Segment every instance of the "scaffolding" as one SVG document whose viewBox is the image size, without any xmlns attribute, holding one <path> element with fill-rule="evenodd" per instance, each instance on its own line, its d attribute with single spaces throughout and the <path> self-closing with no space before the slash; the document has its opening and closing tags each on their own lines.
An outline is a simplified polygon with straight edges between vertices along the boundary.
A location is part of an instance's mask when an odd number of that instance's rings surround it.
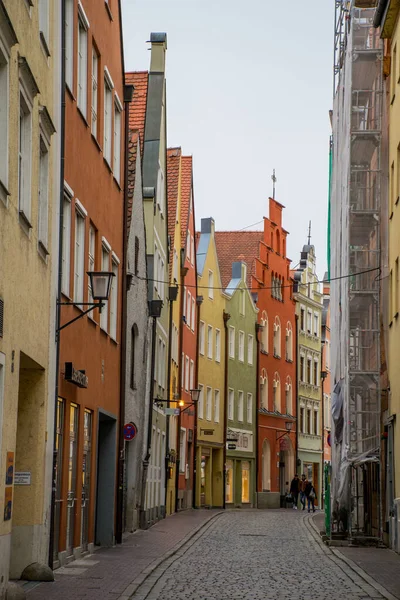
<svg viewBox="0 0 400 600">
<path fill-rule="evenodd" d="M 383 97 L 383 51 L 379 31 L 373 28 L 374 8 L 360 8 L 361 2 L 335 0 L 335 8 L 333 144 L 333 159 L 331 185 L 331 258 L 332 330 L 337 332 L 332 341 L 332 417 L 332 523 L 341 523 L 351 537 L 361 536 L 382 537 L 380 489 L 380 269 L 381 150 Z M 376 4 L 363 0 L 363 6 Z"/>
</svg>

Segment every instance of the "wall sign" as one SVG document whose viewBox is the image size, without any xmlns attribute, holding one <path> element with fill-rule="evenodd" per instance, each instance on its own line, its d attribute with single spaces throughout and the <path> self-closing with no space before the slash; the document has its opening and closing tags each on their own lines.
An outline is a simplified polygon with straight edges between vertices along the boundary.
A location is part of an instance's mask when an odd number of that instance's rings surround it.
<svg viewBox="0 0 400 600">
<path fill-rule="evenodd" d="M 64 376 L 65 380 L 76 385 L 81 388 L 88 388 L 88 378 L 85 374 L 85 370 L 78 370 L 74 369 L 72 362 L 65 362 L 65 369 Z"/>
<path fill-rule="evenodd" d="M 15 472 L 14 483 L 16 485 L 31 485 L 31 472 Z"/>
</svg>

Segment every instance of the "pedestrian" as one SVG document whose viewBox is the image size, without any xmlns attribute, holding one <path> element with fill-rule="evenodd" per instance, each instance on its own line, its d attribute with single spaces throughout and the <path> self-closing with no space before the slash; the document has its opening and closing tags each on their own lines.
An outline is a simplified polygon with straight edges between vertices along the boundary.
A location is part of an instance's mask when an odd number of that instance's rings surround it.
<svg viewBox="0 0 400 600">
<path fill-rule="evenodd" d="M 305 474 L 302 474 L 301 479 L 299 482 L 300 501 L 302 505 L 302 510 L 305 510 L 306 498 L 305 493 L 305 489 L 308 482 L 306 478 Z"/>
<path fill-rule="evenodd" d="M 290 491 L 291 494 L 293 499 L 293 507 L 296 511 L 298 508 L 298 501 L 299 493 L 300 489 L 299 488 L 300 482 L 298 474 L 295 474 L 294 477 L 291 482 Z"/>
<path fill-rule="evenodd" d="M 314 488 L 311 480 L 307 482 L 305 489 L 305 495 L 307 499 L 307 502 L 308 512 L 310 512 L 310 504 L 312 507 L 313 512 L 315 512 L 315 508 L 314 504 L 316 496 L 315 488 Z"/>
</svg>

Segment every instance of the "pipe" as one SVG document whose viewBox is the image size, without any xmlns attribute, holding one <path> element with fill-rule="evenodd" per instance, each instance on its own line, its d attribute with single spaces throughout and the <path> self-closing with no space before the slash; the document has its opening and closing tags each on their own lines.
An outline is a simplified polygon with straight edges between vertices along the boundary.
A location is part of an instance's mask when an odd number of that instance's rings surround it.
<svg viewBox="0 0 400 600">
<path fill-rule="evenodd" d="M 385 14 L 386 10 L 388 7 L 390 0 L 379 0 L 379 2 L 374 14 L 373 25 L 376 29 L 380 27 Z"/>
<path fill-rule="evenodd" d="M 230 315 L 224 311 L 223 316 L 225 335 L 225 355 L 224 378 L 224 418 L 223 447 L 223 508 L 226 509 L 226 457 L 227 435 L 227 421 L 228 399 L 228 364 L 229 360 L 228 355 L 228 327 L 227 323 L 230 318 Z"/>
<path fill-rule="evenodd" d="M 256 361 L 256 396 L 255 400 L 256 406 L 256 438 L 255 442 L 256 454 L 256 508 L 258 508 L 258 488 L 259 474 L 260 470 L 259 465 L 260 456 L 259 449 L 259 413 L 260 391 L 259 379 L 260 357 L 260 342 L 258 334 L 259 332 L 259 325 L 256 321 L 255 326 L 256 350 L 257 350 Z"/>
<path fill-rule="evenodd" d="M 58 270 L 58 284 L 56 310 L 56 325 L 55 329 L 57 333 L 60 326 L 61 314 L 62 266 L 63 230 L 63 211 L 64 189 L 65 155 L 65 108 L 66 104 L 65 99 L 66 90 L 65 83 L 65 57 L 66 49 L 65 20 L 65 0 L 61 0 L 61 102 L 60 125 L 60 190 L 59 243 Z M 58 377 L 60 361 L 60 334 L 56 333 L 55 387 L 54 437 L 53 442 L 53 466 L 50 525 L 48 565 L 53 570 L 54 539 L 56 491 L 56 473 L 57 451 L 56 447 L 57 423 L 58 393 L 59 386 L 58 381 Z"/>
<path fill-rule="evenodd" d="M 167 404 L 168 408 L 170 407 L 171 393 L 171 372 L 172 350 L 172 334 L 173 312 L 173 300 L 169 297 L 169 320 L 168 343 L 168 352 L 167 375 Z M 166 417 L 166 439 L 165 470 L 165 511 L 167 506 L 168 475 L 169 457 L 170 421 L 170 417 L 168 414 Z"/>
<path fill-rule="evenodd" d="M 193 508 L 197 508 L 196 496 L 197 490 L 197 432 L 198 410 L 198 402 L 196 402 L 194 406 L 195 414 L 194 418 L 193 453 L 193 481 L 192 504 Z M 200 320 L 200 310 L 203 299 L 201 296 L 197 296 L 197 275 L 196 277 L 196 295 L 197 317 L 196 346 L 195 380 L 195 385 L 196 389 L 199 389 L 199 383 L 198 379 L 199 369 L 199 342 Z"/>
</svg>

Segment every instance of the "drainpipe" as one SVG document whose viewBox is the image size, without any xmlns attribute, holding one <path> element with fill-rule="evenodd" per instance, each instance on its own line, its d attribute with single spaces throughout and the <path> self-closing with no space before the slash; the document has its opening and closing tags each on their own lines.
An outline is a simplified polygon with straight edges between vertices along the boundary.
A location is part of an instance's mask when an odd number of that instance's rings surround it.
<svg viewBox="0 0 400 600">
<path fill-rule="evenodd" d="M 198 410 L 198 402 L 196 402 L 194 406 L 195 411 L 194 422 L 194 429 L 193 444 L 194 448 L 193 453 L 193 481 L 192 504 L 193 508 L 197 508 L 196 500 L 197 486 L 197 432 Z M 199 387 L 198 375 L 199 371 L 199 342 L 200 320 L 200 313 L 201 305 L 203 301 L 203 296 L 196 296 L 197 314 L 197 326 L 196 349 L 195 381 L 195 386 L 197 390 Z"/>
<path fill-rule="evenodd" d="M 225 355 L 224 378 L 224 421 L 223 444 L 224 442 L 223 451 L 223 508 L 226 509 L 226 457 L 227 435 L 227 420 L 228 398 L 228 327 L 227 323 L 230 318 L 230 314 L 223 311 L 223 316 L 225 335 Z"/>
<path fill-rule="evenodd" d="M 171 372 L 172 350 L 172 335 L 173 313 L 173 302 L 177 299 L 178 287 L 176 286 L 169 286 L 169 321 L 168 344 L 168 353 L 167 376 L 167 406 L 170 407 L 170 400 L 172 399 L 171 390 Z M 165 508 L 167 505 L 168 475 L 169 471 L 168 471 L 170 456 L 169 448 L 170 430 L 170 416 L 167 414 L 166 421 L 166 445 L 165 468 Z"/>
<path fill-rule="evenodd" d="M 299 437 L 300 427 L 299 414 L 300 416 L 299 407 L 298 380 L 298 363 L 299 353 L 298 338 L 299 318 L 297 314 L 295 316 L 295 340 L 296 372 L 295 383 L 296 405 L 296 421 L 297 425 L 296 430 L 296 466 L 295 471 L 297 472 L 298 468 L 299 452 Z"/>
<path fill-rule="evenodd" d="M 255 444 L 256 452 L 256 508 L 258 508 L 258 494 L 259 468 L 259 460 L 260 456 L 259 449 L 259 413 L 260 391 L 259 379 L 260 357 L 260 348 L 259 331 L 263 328 L 259 323 L 255 323 L 255 333 L 257 353 L 256 358 L 256 421 L 256 440 Z"/>
<path fill-rule="evenodd" d="M 55 326 L 57 332 L 60 325 L 61 308 L 62 270 L 63 225 L 64 174 L 65 168 L 65 96 L 66 92 L 65 83 L 65 58 L 66 50 L 65 46 L 66 42 L 65 29 L 65 0 L 61 0 L 61 5 L 61 103 L 60 126 L 60 194 L 59 199 L 60 203 L 59 208 L 60 212 L 59 221 L 59 240 L 58 275 L 58 283 Z M 52 487 L 51 502 L 49 547 L 48 565 L 53 570 L 54 539 L 56 492 L 56 472 L 57 450 L 56 446 L 57 418 L 59 380 L 60 352 L 60 334 L 56 332 L 56 350 L 55 373 L 55 398 L 53 456 Z"/>
<path fill-rule="evenodd" d="M 124 181 L 124 201 L 123 224 L 123 246 L 122 265 L 121 269 L 122 275 L 122 292 L 121 329 L 120 333 L 121 337 L 120 385 L 120 402 L 118 460 L 117 487 L 116 528 L 116 544 L 122 544 L 123 522 L 123 502 L 124 480 L 125 456 L 125 446 L 123 430 L 124 429 L 125 413 L 126 375 L 126 366 L 127 362 L 126 358 L 127 314 L 127 271 L 128 233 L 127 229 L 128 217 L 128 169 L 129 147 L 129 108 L 133 97 L 134 87 L 131 85 L 124 85 L 125 131 Z"/>
</svg>

